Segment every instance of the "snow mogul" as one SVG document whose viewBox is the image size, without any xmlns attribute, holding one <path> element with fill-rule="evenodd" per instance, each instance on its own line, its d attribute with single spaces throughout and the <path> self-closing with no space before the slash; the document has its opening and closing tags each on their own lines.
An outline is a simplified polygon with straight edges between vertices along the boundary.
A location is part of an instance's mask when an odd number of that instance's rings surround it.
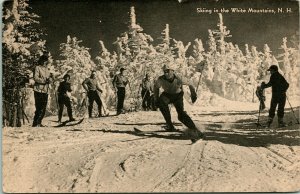
<svg viewBox="0 0 300 194">
<path fill-rule="evenodd" d="M 71 91 L 70 75 L 69 74 L 65 74 L 63 77 L 64 81 L 60 82 L 57 92 L 58 94 L 58 103 L 59 107 L 58 118 L 58 123 L 61 123 L 62 115 L 64 106 L 66 106 L 69 119 L 70 122 L 75 121 L 75 120 L 72 115 L 71 97 L 70 91 L 71 93 L 72 89 Z"/>
<path fill-rule="evenodd" d="M 272 95 L 269 112 L 269 118 L 267 122 L 269 128 L 271 124 L 275 115 L 275 111 L 278 104 L 277 117 L 278 115 L 278 123 L 279 127 L 283 127 L 286 126 L 283 120 L 284 114 L 284 109 L 286 101 L 286 92 L 289 86 L 289 84 L 286 80 L 278 71 L 278 67 L 275 65 L 271 65 L 267 71 L 270 71 L 271 75 L 270 79 L 268 83 L 261 86 L 262 89 L 269 88 L 267 87 L 272 87 Z"/>
<path fill-rule="evenodd" d="M 95 100 L 98 106 L 98 116 L 96 117 L 101 117 L 102 107 L 102 102 L 99 95 L 98 96 L 97 89 L 101 94 L 102 92 L 102 90 L 99 85 L 96 78 L 96 71 L 94 70 L 92 70 L 91 75 L 90 77 L 85 79 L 82 84 L 84 88 L 87 92 L 88 99 L 89 101 L 88 110 L 89 118 L 92 118 L 92 114 L 93 104 Z"/>
<path fill-rule="evenodd" d="M 159 76 L 154 85 L 154 99 L 157 106 L 160 110 L 166 122 L 167 127 L 166 128 L 167 131 L 177 131 L 174 126 L 171 120 L 171 116 L 170 111 L 168 105 L 173 104 L 177 112 L 179 121 L 189 128 L 185 132 L 187 136 L 191 138 L 192 142 L 194 142 L 204 137 L 203 133 L 199 131 L 194 123 L 187 113 L 184 110 L 184 106 L 183 99 L 184 93 L 182 87 L 184 85 L 188 85 L 190 90 L 192 103 L 194 103 L 197 99 L 197 95 L 194 87 L 190 84 L 188 80 L 175 74 L 175 64 L 165 64 L 162 69 L 163 69 L 164 75 Z M 159 90 L 161 87 L 164 90 L 159 97 Z"/>
</svg>

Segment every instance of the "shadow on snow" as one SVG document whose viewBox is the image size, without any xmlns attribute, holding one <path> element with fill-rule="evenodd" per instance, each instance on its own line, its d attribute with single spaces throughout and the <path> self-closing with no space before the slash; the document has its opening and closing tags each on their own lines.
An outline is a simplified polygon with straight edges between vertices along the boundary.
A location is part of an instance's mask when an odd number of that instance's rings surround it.
<svg viewBox="0 0 300 194">
<path fill-rule="evenodd" d="M 285 117 L 288 123 L 292 121 L 293 125 L 281 128 L 277 128 L 277 122 L 275 118 L 270 128 L 266 128 L 257 126 L 257 120 L 251 119 L 240 119 L 235 122 L 218 124 L 220 123 L 202 124 L 206 130 L 205 134 L 206 136 L 205 140 L 216 140 L 228 144 L 234 144 L 242 146 L 253 147 L 265 147 L 271 144 L 278 144 L 290 146 L 295 146 L 300 145 L 300 134 L 299 125 L 296 120 L 295 117 L 299 118 L 299 107 L 296 107 L 294 114 L 291 109 L 286 109 L 285 113 Z M 260 121 L 261 125 L 267 121 L 267 116 L 260 116 Z M 253 113 L 251 111 L 249 115 Z M 273 132 L 270 130 L 274 130 Z"/>
<path fill-rule="evenodd" d="M 205 141 L 211 141 L 215 140 L 227 144 L 235 144 L 240 146 L 253 147 L 266 147 L 272 144 L 277 144 L 291 146 L 300 146 L 300 135 L 299 124 L 295 124 L 296 122 L 294 114 L 290 109 L 286 109 L 285 114 L 285 119 L 293 121 L 294 125 L 283 128 L 276 128 L 277 123 L 274 118 L 273 127 L 269 129 L 270 128 L 257 127 L 256 122 L 258 121 L 255 119 L 241 119 L 234 122 L 214 122 L 206 124 L 201 124 L 205 129 Z M 168 132 L 163 130 L 149 131 L 144 131 L 140 133 L 136 132 L 132 130 L 119 130 L 97 129 L 89 131 L 97 131 L 105 133 L 109 133 L 126 134 L 142 137 L 134 140 L 149 138 L 160 138 L 172 140 L 189 140 L 189 138 L 184 135 L 183 132 Z M 136 126 L 143 125 L 161 125 L 165 123 L 116 123 L 114 124 L 127 126 L 130 125 Z M 293 110 L 297 113 L 296 117 L 299 118 L 299 106 Z M 249 115 L 253 114 L 253 112 L 244 112 L 238 115 Z M 261 116 L 260 121 L 267 121 L 267 116 Z M 270 129 L 273 129 L 277 132 L 270 132 Z M 126 141 L 135 141 L 133 140 L 123 140 Z M 180 123 L 176 123 L 177 126 Z"/>
</svg>

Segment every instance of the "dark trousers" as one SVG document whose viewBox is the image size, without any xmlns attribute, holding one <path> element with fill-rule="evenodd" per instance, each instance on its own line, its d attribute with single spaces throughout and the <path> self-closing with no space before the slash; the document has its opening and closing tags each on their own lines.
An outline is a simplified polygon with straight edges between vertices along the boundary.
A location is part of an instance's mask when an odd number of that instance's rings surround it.
<svg viewBox="0 0 300 194">
<path fill-rule="evenodd" d="M 33 125 L 31 126 L 36 126 L 42 123 L 42 119 L 43 119 L 45 114 L 48 100 L 48 94 L 46 93 L 42 93 L 34 91 L 35 107 L 36 109 L 33 121 Z"/>
<path fill-rule="evenodd" d="M 59 95 L 58 98 L 59 111 L 58 116 L 58 120 L 61 121 L 62 117 L 62 116 L 64 105 L 67 107 L 67 111 L 70 121 L 73 117 L 72 114 L 72 110 L 71 101 L 69 97 L 64 95 Z"/>
<path fill-rule="evenodd" d="M 282 93 L 284 94 L 274 95 L 273 93 L 270 105 L 269 113 L 269 117 L 272 118 L 274 118 L 275 114 L 275 111 L 278 104 L 278 108 L 277 113 L 278 118 L 283 118 L 284 116 L 284 109 L 286 101 L 286 93 Z"/>
<path fill-rule="evenodd" d="M 142 106 L 144 110 L 150 109 L 151 108 L 151 104 L 150 91 L 145 89 L 142 89 L 141 93 L 142 99 Z"/>
<path fill-rule="evenodd" d="M 171 116 L 168 104 L 174 104 L 176 110 L 178 115 L 178 120 L 184 124 L 186 126 L 191 129 L 196 129 L 196 127 L 193 121 L 192 120 L 184 110 L 183 97 L 183 92 L 176 94 L 168 94 L 164 92 L 160 95 L 159 100 L 159 108 L 168 126 L 173 126 L 171 119 Z"/>
<path fill-rule="evenodd" d="M 123 108 L 125 97 L 125 87 L 118 87 L 117 90 L 117 112 L 121 112 Z"/>
<path fill-rule="evenodd" d="M 97 92 L 98 91 L 89 91 L 88 94 L 89 103 L 88 108 L 89 117 L 92 117 L 92 114 L 93 104 L 95 100 L 98 106 L 98 111 L 99 115 L 97 116 L 101 116 L 101 112 L 102 104 L 101 100 Z"/>
</svg>

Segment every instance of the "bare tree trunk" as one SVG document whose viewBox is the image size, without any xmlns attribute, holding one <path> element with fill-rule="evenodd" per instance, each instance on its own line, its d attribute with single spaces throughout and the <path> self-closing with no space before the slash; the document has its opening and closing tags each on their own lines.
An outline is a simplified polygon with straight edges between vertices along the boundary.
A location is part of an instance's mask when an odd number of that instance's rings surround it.
<svg viewBox="0 0 300 194">
<path fill-rule="evenodd" d="M 13 121 L 12 126 L 15 127 L 17 126 L 17 104 L 14 103 L 13 106 Z"/>
</svg>

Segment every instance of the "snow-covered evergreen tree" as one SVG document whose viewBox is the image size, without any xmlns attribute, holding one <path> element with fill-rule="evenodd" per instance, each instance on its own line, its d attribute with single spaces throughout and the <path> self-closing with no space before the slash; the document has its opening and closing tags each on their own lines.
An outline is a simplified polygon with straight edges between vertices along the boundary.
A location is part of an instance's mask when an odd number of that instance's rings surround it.
<svg viewBox="0 0 300 194">
<path fill-rule="evenodd" d="M 72 96 L 74 96 L 75 102 L 73 102 L 81 108 L 82 100 L 86 97 L 82 95 L 85 93 L 83 86 L 82 88 L 82 83 L 86 78 L 90 76 L 91 70 L 94 70 L 96 67 L 95 63 L 93 62 L 89 53 L 89 48 L 79 45 L 82 41 L 74 37 L 67 36 L 67 40 L 66 43 L 60 43 L 60 56 L 62 59 L 57 61 L 56 67 L 59 73 L 59 77 L 62 78 L 64 74 L 69 73 L 71 76 L 72 90 Z M 56 85 L 57 87 L 59 82 L 57 82 Z"/>
<path fill-rule="evenodd" d="M 103 91 L 101 95 L 102 102 L 105 107 L 104 111 L 107 108 L 109 108 L 113 105 L 114 105 L 115 100 L 115 95 L 113 91 L 112 80 L 110 74 L 110 72 L 114 72 L 116 63 L 117 62 L 113 62 L 114 58 L 115 58 L 106 48 L 102 40 L 99 41 L 100 45 L 100 51 L 99 56 L 96 57 L 96 70 L 98 70 L 97 77 L 100 83 L 101 87 Z"/>
<path fill-rule="evenodd" d="M 117 41 L 113 42 L 117 47 L 118 58 L 114 73 L 117 73 L 120 67 L 126 67 L 130 83 L 129 88 L 130 92 L 127 93 L 127 98 L 137 99 L 140 95 L 138 91 L 139 91 L 139 87 L 143 77 L 147 71 L 151 72 L 152 69 L 155 69 L 153 60 L 155 59 L 156 51 L 152 45 L 153 38 L 149 35 L 143 32 L 143 28 L 137 23 L 137 20 L 134 7 L 130 7 L 130 12 L 128 29 L 126 32 L 122 33 L 121 37 L 117 37 Z M 133 104 L 129 106 L 137 106 Z"/>
<path fill-rule="evenodd" d="M 205 50 L 203 46 L 202 40 L 197 38 L 194 41 L 192 53 L 193 58 L 194 58 L 196 63 L 203 61 L 205 58 L 204 59 Z"/>
<path fill-rule="evenodd" d="M 212 33 L 213 33 L 215 37 L 219 37 L 218 42 L 217 40 L 219 50 L 222 55 L 225 54 L 225 49 L 226 45 L 225 38 L 230 37 L 231 37 L 230 32 L 231 31 L 226 29 L 228 28 L 224 25 L 223 20 L 223 15 L 220 13 L 218 14 L 219 18 L 219 23 L 216 25 L 220 28 L 217 30 L 213 30 Z"/>
<path fill-rule="evenodd" d="M 39 27 L 38 15 L 30 12 L 30 8 L 26 0 L 16 0 L 12 1 L 3 2 L 3 31 L 2 38 L 3 56 L 2 54 L 3 61 L 3 85 L 4 119 L 5 125 L 7 124 L 11 126 L 21 126 L 21 118 L 25 116 L 21 113 L 23 108 L 30 117 L 33 113 L 34 106 L 33 103 L 32 90 L 25 89 L 25 83 L 28 82 L 28 77 L 31 76 L 39 58 L 45 50 L 45 42 L 41 38 L 42 32 Z"/>
<path fill-rule="evenodd" d="M 258 75 L 259 77 L 258 68 L 257 59 L 253 56 L 249 48 L 248 44 L 245 44 L 245 71 L 244 69 L 245 75 L 245 80 L 248 85 L 247 85 L 248 90 L 251 91 L 251 95 L 248 96 L 248 98 L 250 98 L 252 102 L 255 102 L 257 98 L 256 99 L 255 93 L 256 87 L 261 83 L 258 83 Z M 255 50 L 256 52 L 256 47 Z M 252 92 L 251 90 L 252 87 Z"/>
<path fill-rule="evenodd" d="M 262 58 L 262 62 L 261 66 L 259 70 L 260 70 L 262 75 L 265 76 L 267 72 L 267 70 L 272 64 L 273 60 L 271 52 L 272 52 L 267 44 L 264 44 L 264 50 L 263 54 L 264 53 Z"/>
<path fill-rule="evenodd" d="M 284 37 L 283 40 L 281 47 L 281 48 L 283 51 L 283 53 L 278 55 L 277 57 L 279 58 L 280 66 L 280 67 L 283 72 L 284 76 L 289 83 L 290 84 L 288 92 L 288 94 L 292 96 L 299 92 L 299 88 L 297 88 L 297 83 L 299 80 L 298 76 L 299 70 L 297 71 L 296 65 L 293 60 L 293 54 L 295 54 L 295 49 L 287 46 L 287 37 Z"/>
<path fill-rule="evenodd" d="M 228 61 L 232 61 L 233 54 L 234 50 L 234 47 L 231 48 L 231 45 L 228 45 L 224 38 L 231 37 L 230 32 L 224 24 L 223 22 L 223 18 L 222 14 L 218 14 L 219 16 L 219 23 L 216 25 L 220 28 L 219 29 L 209 30 L 211 29 L 208 30 L 209 34 L 209 38 L 208 42 L 209 48 L 207 58 L 208 64 L 211 64 L 213 69 L 214 74 L 212 80 L 212 91 L 217 93 L 222 96 L 225 97 L 227 96 L 227 78 L 228 69 L 233 67 L 229 67 L 230 63 Z"/>
<path fill-rule="evenodd" d="M 212 30 L 208 29 L 209 36 L 208 39 L 208 45 L 209 47 L 208 52 L 212 54 L 217 52 L 217 44 L 214 36 Z"/>
<path fill-rule="evenodd" d="M 299 31 L 297 31 L 296 34 L 291 37 L 291 45 L 292 45 L 294 49 L 290 50 L 291 55 L 291 63 L 292 73 L 293 75 L 291 76 L 292 78 L 293 87 L 295 88 L 295 92 L 294 95 L 300 96 L 300 76 L 299 78 L 300 70 L 300 60 L 299 35 Z M 293 90 L 293 88 L 292 88 L 288 90 Z"/>
</svg>

